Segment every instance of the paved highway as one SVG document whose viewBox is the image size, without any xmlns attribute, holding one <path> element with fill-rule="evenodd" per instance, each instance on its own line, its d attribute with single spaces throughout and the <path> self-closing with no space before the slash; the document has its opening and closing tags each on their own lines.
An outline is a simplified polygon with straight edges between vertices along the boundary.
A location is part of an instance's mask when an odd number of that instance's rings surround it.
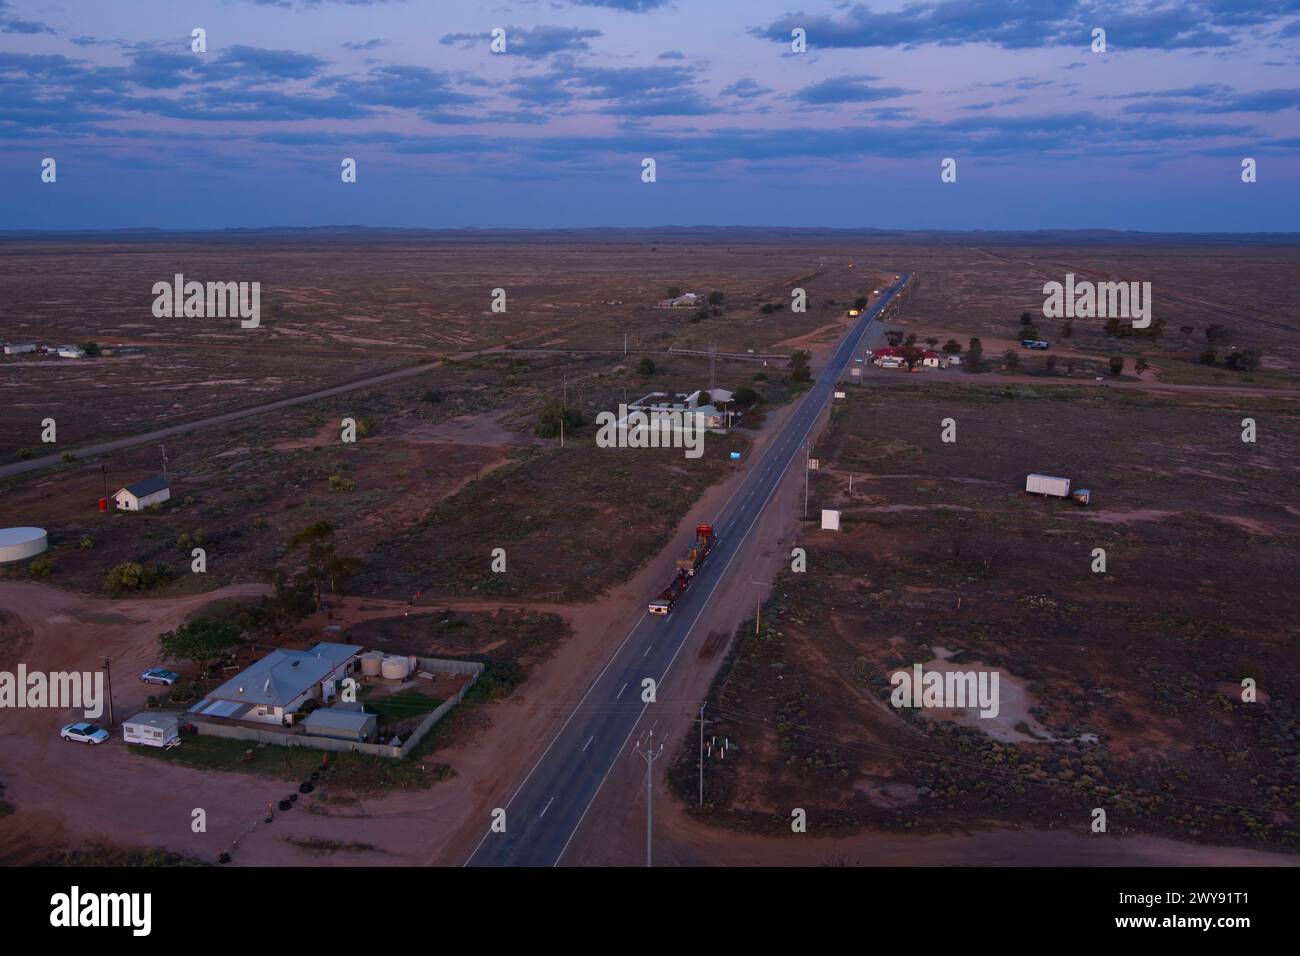
<svg viewBox="0 0 1300 956">
<path fill-rule="evenodd" d="M 785 474 L 795 460 L 872 321 L 909 278 L 905 273 L 851 330 L 789 420 L 761 456 L 714 523 L 719 538 L 710 557 L 667 618 L 645 614 L 623 640 L 505 807 L 505 831 L 493 832 L 485 809 L 486 832 L 465 865 L 474 866 L 557 866 L 616 760 L 630 757 L 631 735 L 650 704 L 642 702 L 642 681 L 648 677 L 656 680 L 658 699 L 664 699 L 664 679 L 693 628 Z"/>
</svg>

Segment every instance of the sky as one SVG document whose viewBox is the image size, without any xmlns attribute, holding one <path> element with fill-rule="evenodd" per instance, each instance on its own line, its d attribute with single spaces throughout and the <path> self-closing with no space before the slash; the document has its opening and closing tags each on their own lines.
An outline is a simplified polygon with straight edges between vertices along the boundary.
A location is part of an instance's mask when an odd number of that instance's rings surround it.
<svg viewBox="0 0 1300 956">
<path fill-rule="evenodd" d="M 344 225 L 437 228 L 559 228 L 688 225 L 990 230 L 1078 228 L 1206 232 L 1300 231 L 1300 0 L 920 0 L 823 3 L 779 0 L 201 0 L 0 0 L 0 229 L 219 228 Z M 356 182 L 341 181 L 343 159 L 356 160 Z M 1245 158 L 1255 160 L 1256 182 L 1241 181 Z M 944 160 L 955 159 L 956 181 L 941 180 Z M 54 159 L 55 182 L 42 181 L 44 160 Z M 193 50 L 194 29 L 205 31 L 206 51 Z M 646 158 L 655 161 L 655 182 L 642 181 Z M 505 52 L 490 48 L 497 28 L 504 31 Z M 796 29 L 807 39 L 805 51 L 791 49 Z M 1097 29 L 1105 30 L 1105 50 L 1093 49 Z"/>
</svg>

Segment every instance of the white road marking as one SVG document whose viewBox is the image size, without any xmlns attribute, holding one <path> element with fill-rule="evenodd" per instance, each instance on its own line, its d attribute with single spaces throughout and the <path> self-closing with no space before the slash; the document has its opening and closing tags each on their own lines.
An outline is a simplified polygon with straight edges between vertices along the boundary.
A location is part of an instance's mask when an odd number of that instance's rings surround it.
<svg viewBox="0 0 1300 956">
<path fill-rule="evenodd" d="M 619 699 L 628 685 L 625 681 L 625 683 L 616 695 L 616 699 Z"/>
<path fill-rule="evenodd" d="M 581 752 L 585 752 L 586 750 L 594 739 L 594 735 L 592 735 L 584 745 Z"/>
<path fill-rule="evenodd" d="M 539 816 L 539 819 L 545 816 L 545 814 L 555 799 L 553 795 L 548 802 Z"/>
</svg>

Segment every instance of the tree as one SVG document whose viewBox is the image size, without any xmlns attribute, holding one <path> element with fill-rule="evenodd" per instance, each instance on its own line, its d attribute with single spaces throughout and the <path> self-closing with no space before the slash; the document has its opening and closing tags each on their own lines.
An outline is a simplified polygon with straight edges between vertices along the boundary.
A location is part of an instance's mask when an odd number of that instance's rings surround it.
<svg viewBox="0 0 1300 956">
<path fill-rule="evenodd" d="M 762 397 L 757 391 L 750 387 L 746 386 L 742 386 L 734 392 L 734 400 L 739 404 L 747 406 L 754 406 L 762 401 Z"/>
<path fill-rule="evenodd" d="M 332 540 L 333 528 L 325 522 L 317 522 L 290 538 L 291 550 L 307 544 L 307 557 L 306 578 L 314 586 L 316 593 L 316 606 L 320 607 L 320 588 L 322 583 L 328 584 L 332 593 L 342 593 L 346 580 L 360 571 L 362 565 L 360 559 L 337 554 Z"/>
<path fill-rule="evenodd" d="M 904 336 L 903 330 L 895 329 L 890 329 L 886 331 L 886 338 L 890 346 L 897 347 L 902 344 Z"/>
<path fill-rule="evenodd" d="M 854 299 L 854 307 L 859 310 L 866 308 L 869 301 L 868 297 L 862 296 Z"/>
<path fill-rule="evenodd" d="M 1122 374 L 1125 362 L 1124 357 L 1116 355 L 1111 357 L 1109 361 L 1109 370 L 1113 376 L 1118 376 Z"/>
<path fill-rule="evenodd" d="M 1112 317 L 1107 320 L 1104 327 L 1105 335 L 1109 338 L 1117 337 L 1119 333 L 1119 319 Z"/>
<path fill-rule="evenodd" d="M 917 341 L 917 335 L 914 333 L 909 333 L 904 340 L 904 345 L 909 346 L 914 346 Z"/>
<path fill-rule="evenodd" d="M 933 350 L 939 345 L 939 338 L 931 336 L 925 339 L 926 344 Z"/>
<path fill-rule="evenodd" d="M 1018 353 L 1013 349 L 1007 349 L 1004 354 L 1004 362 L 1007 370 L 1014 373 L 1019 369 L 1020 362 Z"/>
<path fill-rule="evenodd" d="M 949 354 L 958 354 L 962 351 L 962 347 L 959 342 L 952 338 L 951 338 L 942 346 L 942 351 Z"/>
<path fill-rule="evenodd" d="M 210 618 L 199 618 L 159 635 L 160 654 L 164 659 L 188 661 L 199 664 L 200 673 L 206 671 L 207 663 L 241 641 L 241 631 L 234 623 Z"/>
<path fill-rule="evenodd" d="M 1067 320 L 1063 325 L 1061 335 L 1062 338 L 1070 338 L 1073 336 L 1074 330 L 1072 321 Z"/>
<path fill-rule="evenodd" d="M 1135 372 L 1141 373 L 1149 369 L 1149 363 L 1144 354 L 1139 354 L 1134 363 Z"/>
<path fill-rule="evenodd" d="M 1211 349 L 1206 349 L 1200 354 L 1199 359 L 1200 363 L 1204 365 L 1211 366 L 1215 365 L 1217 361 L 1217 354 L 1215 350 Z"/>
<path fill-rule="evenodd" d="M 648 357 L 643 357 L 638 364 L 637 368 L 640 375 L 647 377 L 653 376 L 656 371 L 656 366 L 652 359 Z"/>
<path fill-rule="evenodd" d="M 668 298 L 676 298 L 682 295 L 682 291 L 680 287 L 674 286 L 670 286 L 667 290 L 667 294 Z"/>
<path fill-rule="evenodd" d="M 586 421 L 580 410 L 562 405 L 561 400 L 553 397 L 546 402 L 539 413 L 539 421 L 534 431 L 537 436 L 545 438 L 559 437 L 561 420 L 567 433 L 583 426 Z"/>
<path fill-rule="evenodd" d="M 1025 311 L 1021 313 L 1019 321 L 1021 326 L 1026 327 L 1033 325 L 1033 318 L 1030 312 Z"/>
<path fill-rule="evenodd" d="M 1050 355 L 1046 357 L 1044 365 L 1045 371 L 1049 374 L 1054 373 L 1057 362 L 1057 357 Z"/>
<path fill-rule="evenodd" d="M 721 306 L 725 300 L 725 294 L 720 291 L 714 291 L 708 294 L 708 301 L 711 306 Z"/>
<path fill-rule="evenodd" d="M 811 370 L 809 364 L 811 356 L 807 350 L 795 350 L 790 357 L 789 363 L 791 371 L 791 380 L 798 383 L 810 382 L 812 378 Z"/>
<path fill-rule="evenodd" d="M 967 372 L 979 372 L 982 368 L 982 345 L 981 340 L 977 337 L 972 337 L 969 341 L 964 367 Z"/>
<path fill-rule="evenodd" d="M 97 342 L 86 342 L 80 346 L 87 357 L 99 357 L 101 354 L 101 348 Z"/>
<path fill-rule="evenodd" d="M 1209 324 L 1205 330 L 1205 338 L 1207 343 L 1212 345 L 1221 343 L 1232 336 L 1232 331 L 1223 325 L 1217 324 Z"/>
<path fill-rule="evenodd" d="M 1226 368 L 1247 372 L 1253 372 L 1261 365 L 1261 352 L 1252 349 L 1239 352 L 1232 352 L 1225 361 Z"/>
<path fill-rule="evenodd" d="M 712 404 L 712 397 L 710 391 L 701 389 L 699 393 L 698 398 L 698 405 L 707 405 Z"/>
<path fill-rule="evenodd" d="M 775 310 L 775 306 L 770 303 L 764 303 L 760 309 L 761 313 L 768 315 L 772 314 Z"/>
</svg>

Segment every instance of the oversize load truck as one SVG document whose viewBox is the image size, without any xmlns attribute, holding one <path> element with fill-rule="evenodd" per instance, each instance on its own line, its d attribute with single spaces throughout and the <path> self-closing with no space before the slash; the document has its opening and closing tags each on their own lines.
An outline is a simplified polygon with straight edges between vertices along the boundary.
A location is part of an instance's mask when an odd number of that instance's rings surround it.
<svg viewBox="0 0 1300 956">
<path fill-rule="evenodd" d="M 676 577 L 660 595 L 648 604 L 648 613 L 666 616 L 672 611 L 678 597 L 689 585 L 691 580 L 708 557 L 717 541 L 713 526 L 708 524 L 701 524 L 696 527 L 696 540 L 686 557 L 678 560 Z"/>
</svg>

